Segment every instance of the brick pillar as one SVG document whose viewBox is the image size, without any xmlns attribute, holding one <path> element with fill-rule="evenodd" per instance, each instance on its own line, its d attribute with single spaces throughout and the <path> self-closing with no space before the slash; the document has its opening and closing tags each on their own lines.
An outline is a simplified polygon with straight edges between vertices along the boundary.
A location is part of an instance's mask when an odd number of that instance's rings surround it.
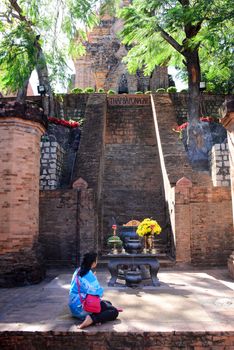
<svg viewBox="0 0 234 350">
<path fill-rule="evenodd" d="M 98 235 L 97 237 L 98 229 L 98 220 L 97 211 L 95 203 L 95 194 L 93 189 L 81 189 L 79 192 L 79 205 L 78 209 L 79 211 L 78 217 L 79 221 L 79 251 L 80 259 L 86 253 L 90 251 L 97 251 L 98 243 Z"/>
<path fill-rule="evenodd" d="M 233 99 L 225 101 L 223 105 L 220 109 L 220 113 L 221 117 L 222 117 L 221 122 L 226 129 L 227 129 L 228 141 L 229 151 L 230 171 L 231 186 L 232 196 L 233 219 L 233 227 L 234 225 L 234 97 L 231 98 Z"/>
<path fill-rule="evenodd" d="M 177 181 L 175 188 L 175 230 L 176 262 L 179 263 L 191 263 L 191 219 L 190 196 L 190 190 L 192 186 L 192 182 L 185 177 L 184 177 Z"/>
<path fill-rule="evenodd" d="M 226 129 L 227 129 L 228 141 L 229 150 L 230 172 L 231 186 L 232 200 L 233 222 L 233 231 L 234 229 L 234 97 L 232 96 L 230 100 L 226 100 L 220 109 L 220 113 L 221 117 L 222 117 L 221 122 Z M 228 260 L 228 266 L 229 274 L 234 280 L 234 250 Z M 233 233 L 234 235 L 234 230 Z"/>
<path fill-rule="evenodd" d="M 5 103 L 3 99 L 0 105 L 0 195 L 1 200 L 0 205 L 0 287 L 7 287 L 23 285 L 30 283 L 38 283 L 44 276 L 44 268 L 40 261 L 40 256 L 37 243 L 38 237 L 39 201 L 40 143 L 41 135 L 45 132 L 46 120 L 41 109 L 31 103 L 26 105 L 20 104 L 14 101 Z"/>
</svg>

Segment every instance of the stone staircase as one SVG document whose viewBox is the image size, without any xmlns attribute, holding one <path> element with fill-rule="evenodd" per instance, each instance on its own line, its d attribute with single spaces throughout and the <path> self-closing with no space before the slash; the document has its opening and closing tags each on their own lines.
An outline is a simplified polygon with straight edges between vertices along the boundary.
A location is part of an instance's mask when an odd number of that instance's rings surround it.
<svg viewBox="0 0 234 350">
<path fill-rule="evenodd" d="M 103 161 L 104 165 L 102 188 L 103 221 L 102 222 L 104 247 L 111 230 L 111 224 L 122 225 L 133 219 L 140 221 L 147 217 L 151 217 L 158 221 L 161 227 L 166 227 L 167 209 L 164 196 L 163 181 L 156 138 L 151 104 L 149 96 L 145 95 L 138 97 L 134 95 L 123 96 L 119 95 L 115 97 L 109 97 L 107 103 L 107 115 L 105 135 L 105 148 Z M 164 229 L 160 235 L 166 245 L 167 234 Z"/>
</svg>

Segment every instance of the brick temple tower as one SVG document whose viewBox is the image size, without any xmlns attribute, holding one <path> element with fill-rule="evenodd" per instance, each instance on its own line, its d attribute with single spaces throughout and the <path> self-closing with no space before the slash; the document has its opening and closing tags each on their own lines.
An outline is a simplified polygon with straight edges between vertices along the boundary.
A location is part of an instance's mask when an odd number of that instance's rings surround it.
<svg viewBox="0 0 234 350">
<path fill-rule="evenodd" d="M 15 101 L 2 100 L 0 102 L 0 175 L 1 179 L 0 190 L 0 287 L 8 287 L 24 285 L 40 282 L 44 277 L 45 271 L 38 241 L 39 229 L 39 196 L 40 154 L 40 142 L 42 134 L 44 133 L 47 125 L 47 120 L 41 108 L 34 104 L 29 102 L 22 104 Z"/>
<path fill-rule="evenodd" d="M 145 77 L 140 70 L 134 75 L 128 73 L 126 65 L 122 61 L 123 57 L 127 55 L 127 49 L 120 41 L 117 36 L 117 34 L 121 29 L 123 24 L 121 20 L 106 14 L 101 17 L 100 24 L 91 31 L 88 36 L 88 40 L 86 43 L 86 55 L 78 59 L 74 63 L 76 72 L 73 87 L 79 87 L 81 88 L 92 87 L 96 89 L 102 88 L 106 91 L 112 89 L 119 93 L 133 93 L 137 91 L 141 91 L 154 90 L 161 87 L 168 88 L 168 74 L 167 67 L 156 67 L 154 71 L 150 77 Z M 127 6 L 129 4 L 129 0 L 122 2 L 123 6 Z"/>
</svg>

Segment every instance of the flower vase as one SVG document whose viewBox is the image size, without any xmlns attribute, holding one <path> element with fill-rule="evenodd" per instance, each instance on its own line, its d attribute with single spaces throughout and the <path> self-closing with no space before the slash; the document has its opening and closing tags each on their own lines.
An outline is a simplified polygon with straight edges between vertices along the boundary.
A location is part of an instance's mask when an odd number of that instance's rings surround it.
<svg viewBox="0 0 234 350">
<path fill-rule="evenodd" d="M 156 254 L 156 249 L 154 245 L 154 235 L 152 232 L 151 236 L 152 242 L 151 250 L 151 254 Z"/>
<path fill-rule="evenodd" d="M 144 253 L 151 252 L 152 247 L 152 243 L 153 243 L 151 234 L 146 234 L 144 237 L 145 242 L 144 240 L 145 245 L 144 252 Z"/>
<path fill-rule="evenodd" d="M 144 239 L 144 244 L 143 253 L 146 254 L 147 252 L 147 238 L 145 234 Z"/>
<path fill-rule="evenodd" d="M 147 235 L 146 236 L 146 241 L 147 249 L 150 253 L 151 252 L 153 243 L 153 235 L 152 237 L 151 233 Z"/>
<path fill-rule="evenodd" d="M 145 235 L 145 247 L 144 251 L 147 252 L 151 253 L 152 254 L 156 254 L 156 250 L 154 246 L 154 233 L 150 232 L 152 233 Z"/>
</svg>

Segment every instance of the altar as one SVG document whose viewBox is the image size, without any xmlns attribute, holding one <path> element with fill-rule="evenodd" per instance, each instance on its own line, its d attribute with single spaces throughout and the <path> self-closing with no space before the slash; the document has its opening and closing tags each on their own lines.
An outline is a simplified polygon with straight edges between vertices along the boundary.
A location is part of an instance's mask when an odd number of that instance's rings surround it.
<svg viewBox="0 0 234 350">
<path fill-rule="evenodd" d="M 160 265 L 157 259 L 156 254 L 145 254 L 141 253 L 135 254 L 123 254 L 108 254 L 108 267 L 111 277 L 108 283 L 109 286 L 115 286 L 118 278 L 121 278 L 127 280 L 129 272 L 139 271 L 139 274 L 142 281 L 149 278 L 151 281 L 151 285 L 156 286 L 160 286 L 160 283 L 157 277 L 157 275 Z M 122 266 L 128 267 L 125 274 L 120 275 L 120 270 Z M 148 272 L 149 270 L 149 276 L 146 276 L 145 271 L 146 267 L 149 267 Z"/>
</svg>

